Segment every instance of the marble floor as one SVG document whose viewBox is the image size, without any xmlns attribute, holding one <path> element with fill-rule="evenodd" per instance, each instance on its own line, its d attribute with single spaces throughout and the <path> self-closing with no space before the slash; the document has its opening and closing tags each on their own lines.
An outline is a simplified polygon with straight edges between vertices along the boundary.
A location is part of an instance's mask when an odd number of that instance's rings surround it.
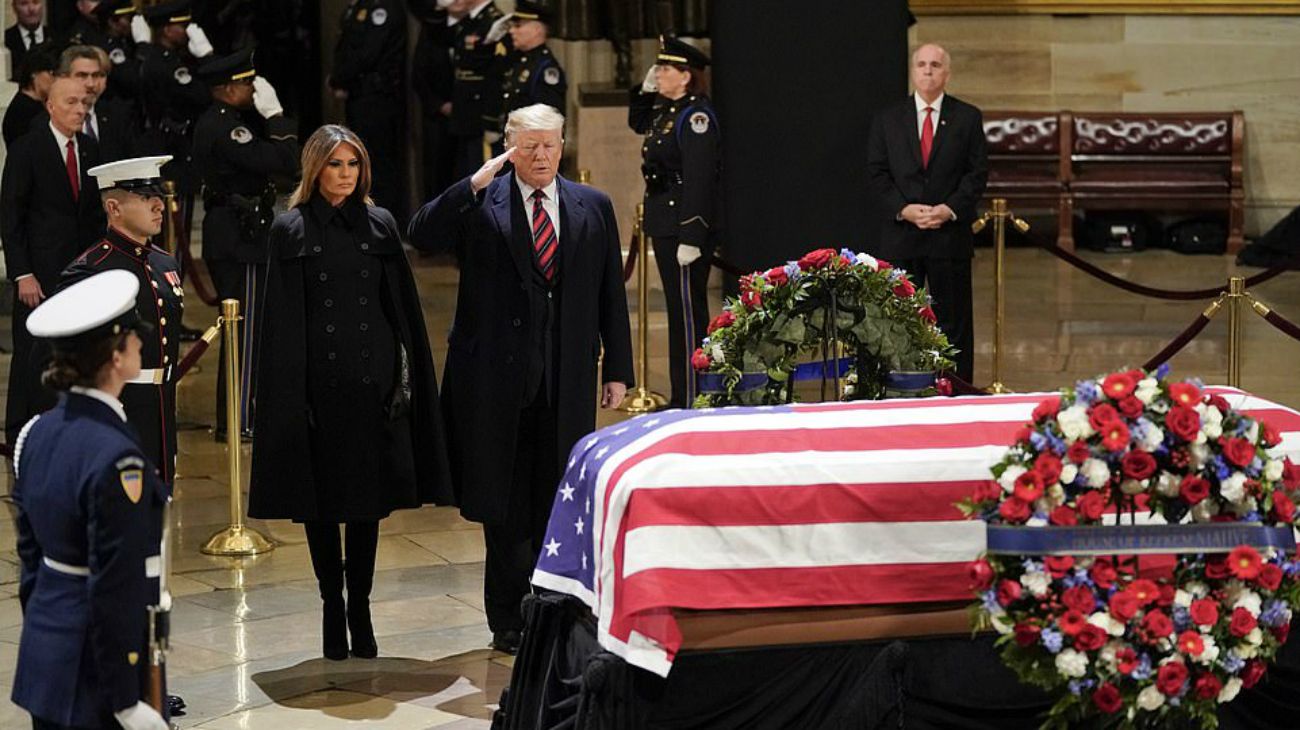
<svg viewBox="0 0 1300 730">
<path fill-rule="evenodd" d="M 210 354 L 201 369 L 180 384 L 180 452 L 174 521 L 174 609 L 170 683 L 190 705 L 181 727 L 293 730 L 373 723 L 388 728 L 485 728 L 511 669 L 511 658 L 488 649 L 489 634 L 482 609 L 482 531 L 447 508 L 428 508 L 398 513 L 382 523 L 373 607 L 381 657 L 371 660 L 326 661 L 319 654 L 319 603 L 301 528 L 286 522 L 250 522 L 278 545 L 273 552 L 244 562 L 203 556 L 198 547 L 228 520 L 229 471 L 224 446 L 214 442 L 208 428 L 212 419 L 215 361 Z M 1084 276 L 1035 249 L 1008 251 L 1007 310 L 1002 381 L 1017 391 L 1052 389 L 1112 368 L 1141 363 L 1187 325 L 1205 303 L 1163 302 L 1127 294 Z M 1245 314 L 1243 386 L 1266 397 L 1300 407 L 1300 385 L 1294 373 L 1300 347 L 1251 314 Z M 1185 257 L 1161 250 L 1132 255 L 1086 254 L 1089 259 L 1126 278 L 1157 286 L 1192 289 L 1221 284 L 1236 271 L 1229 257 Z M 17 566 L 12 520 L 0 518 L 0 693 L 8 696 L 22 620 L 16 597 Z M 455 295 L 456 271 L 445 260 L 413 258 L 435 355 L 441 361 Z M 1222 314 L 1173 363 L 1176 373 L 1220 384 L 1227 378 L 1226 315 Z M 981 249 L 975 261 L 978 381 L 989 380 L 991 354 L 991 250 Z M 651 381 L 658 390 L 666 389 L 665 325 L 660 291 L 651 292 Z M 1261 286 L 1253 293 L 1287 316 L 1300 321 L 1300 291 L 1293 273 Z M 193 327 L 205 327 L 216 315 L 190 292 L 185 320 Z M 25 727 L 24 713 L 0 700 L 0 727 Z M 0 355 L 0 373 L 8 370 L 8 355 Z M 602 425 L 622 416 L 602 412 Z M 8 494 L 8 477 L 2 477 L 0 494 Z M 244 483 L 249 459 L 244 447 Z"/>
</svg>

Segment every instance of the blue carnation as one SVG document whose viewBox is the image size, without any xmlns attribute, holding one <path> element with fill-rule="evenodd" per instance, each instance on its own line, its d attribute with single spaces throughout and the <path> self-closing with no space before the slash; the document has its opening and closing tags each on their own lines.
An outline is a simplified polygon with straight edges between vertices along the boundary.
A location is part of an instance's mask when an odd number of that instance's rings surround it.
<svg viewBox="0 0 1300 730">
<path fill-rule="evenodd" d="M 1024 572 L 1043 572 L 1044 568 L 1044 564 L 1041 562 L 1037 562 L 1030 559 L 1025 559 L 1022 564 Z"/>
<path fill-rule="evenodd" d="M 1171 367 L 1167 362 L 1161 364 L 1156 368 L 1155 377 L 1160 380 L 1166 379 L 1171 371 Z"/>
<path fill-rule="evenodd" d="M 1172 611 L 1172 619 L 1176 629 L 1181 632 L 1191 627 L 1191 622 L 1189 609 L 1181 606 L 1175 605 Z"/>
<path fill-rule="evenodd" d="M 1048 440 L 1042 433 L 1035 431 L 1030 434 L 1030 440 L 1031 444 L 1036 451 L 1045 451 L 1048 447 Z"/>
<path fill-rule="evenodd" d="M 1300 561 L 1286 561 L 1281 564 L 1283 572 L 1287 577 L 1293 577 L 1298 573 L 1300 573 Z"/>
<path fill-rule="evenodd" d="M 793 281 L 799 277 L 802 273 L 802 272 L 797 262 L 792 261 L 785 265 L 784 270 L 788 278 Z"/>
<path fill-rule="evenodd" d="M 1052 654 L 1059 653 L 1062 647 L 1063 641 L 1063 636 L 1061 632 L 1050 628 L 1044 628 L 1040 634 L 1040 639 L 1045 648 Z"/>
<path fill-rule="evenodd" d="M 1101 395 L 1099 386 L 1093 380 L 1084 380 L 1077 383 L 1075 389 L 1076 400 L 1086 405 L 1090 405 L 1096 401 Z"/>
<path fill-rule="evenodd" d="M 1221 455 L 1216 455 L 1210 465 L 1214 470 L 1217 478 L 1221 481 L 1227 479 L 1231 474 L 1231 470 Z"/>
<path fill-rule="evenodd" d="M 1063 439 L 1057 435 L 1049 428 L 1043 433 L 1048 442 L 1052 451 L 1058 455 L 1063 454 L 1068 450 Z"/>
<path fill-rule="evenodd" d="M 997 600 L 996 590 L 990 589 L 983 592 L 980 596 L 983 608 L 987 612 L 992 614 L 1001 611 L 1001 607 Z"/>
<path fill-rule="evenodd" d="M 1144 653 L 1139 656 L 1139 661 L 1138 665 L 1130 675 L 1137 680 L 1144 680 L 1152 677 L 1152 663 L 1149 655 Z"/>
<path fill-rule="evenodd" d="M 1245 661 L 1238 656 L 1235 652 L 1230 650 L 1224 654 L 1221 660 L 1223 667 L 1227 672 L 1235 674 L 1241 670 L 1245 665 Z"/>
<path fill-rule="evenodd" d="M 1275 627 L 1280 625 L 1286 621 L 1286 605 L 1281 601 L 1275 600 L 1271 600 L 1265 603 L 1259 617 L 1259 622 L 1271 627 Z"/>
<path fill-rule="evenodd" d="M 1261 520 L 1260 512 L 1252 510 L 1241 517 L 1242 522 L 1253 523 L 1260 522 Z"/>
<path fill-rule="evenodd" d="M 851 250 L 847 248 L 842 248 L 840 251 L 840 255 L 852 261 L 856 259 L 857 254 Z"/>
</svg>

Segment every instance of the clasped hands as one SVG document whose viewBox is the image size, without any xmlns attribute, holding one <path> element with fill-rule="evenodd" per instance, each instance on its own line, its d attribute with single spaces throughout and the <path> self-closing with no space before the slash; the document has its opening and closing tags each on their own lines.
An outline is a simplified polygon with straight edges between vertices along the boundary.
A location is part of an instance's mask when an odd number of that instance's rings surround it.
<svg viewBox="0 0 1300 730">
<path fill-rule="evenodd" d="M 913 224 L 921 230 L 931 230 L 940 228 L 942 225 L 955 219 L 955 215 L 951 208 L 945 204 L 941 204 L 934 206 L 915 204 L 907 204 L 899 214 L 900 218 Z"/>
</svg>

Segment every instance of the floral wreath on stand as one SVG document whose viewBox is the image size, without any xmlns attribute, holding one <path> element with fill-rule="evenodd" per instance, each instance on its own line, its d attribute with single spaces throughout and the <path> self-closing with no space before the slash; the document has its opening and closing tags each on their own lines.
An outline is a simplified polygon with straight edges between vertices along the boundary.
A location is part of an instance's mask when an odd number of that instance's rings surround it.
<svg viewBox="0 0 1300 730">
<path fill-rule="evenodd" d="M 925 289 L 918 290 L 904 271 L 864 253 L 824 248 L 809 252 L 796 261 L 740 278 L 740 297 L 730 299 L 709 325 L 707 336 L 692 357 L 692 366 L 701 376 L 696 408 L 730 405 L 770 405 L 789 402 L 793 396 L 792 382 L 800 355 L 820 350 L 819 375 L 847 373 L 846 396 L 851 399 L 882 398 L 890 373 L 919 373 L 928 375 L 951 368 L 954 350 L 938 326 Z"/>
<path fill-rule="evenodd" d="M 1272 452 L 1282 439 L 1273 427 L 1234 411 L 1222 396 L 1206 393 L 1198 381 L 1171 382 L 1164 366 L 1155 372 L 1127 371 L 1079 382 L 1075 388 L 1040 403 L 1004 458 L 993 467 L 994 478 L 957 506 L 988 523 L 989 553 L 972 564 L 971 576 L 980 601 L 972 607 L 977 625 L 996 628 L 1002 660 L 1023 680 L 1058 696 L 1043 727 L 1062 728 L 1097 718 L 1106 727 L 1158 727 L 1189 719 L 1208 729 L 1217 726 L 1216 708 L 1258 682 L 1286 639 L 1300 593 L 1293 532 L 1300 468 Z M 1171 574 L 1154 560 L 1138 562 L 1137 553 L 1176 553 Z M 1016 554 L 1015 547 L 1032 543 L 1038 548 Z"/>
</svg>

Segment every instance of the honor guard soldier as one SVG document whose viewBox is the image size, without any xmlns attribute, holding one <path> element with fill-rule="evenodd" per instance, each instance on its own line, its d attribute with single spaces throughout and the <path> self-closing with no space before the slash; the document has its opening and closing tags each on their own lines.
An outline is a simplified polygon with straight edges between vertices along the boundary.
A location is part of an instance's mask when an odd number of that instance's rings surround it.
<svg viewBox="0 0 1300 730">
<path fill-rule="evenodd" d="M 662 36 L 658 57 L 641 85 L 630 89 L 629 126 L 644 137 L 642 170 L 645 183 L 645 230 L 652 240 L 666 299 L 669 326 L 671 407 L 690 407 L 694 399 L 694 373 L 689 360 L 708 324 L 707 285 L 712 252 L 720 230 L 720 131 L 717 117 L 706 94 L 708 55 L 676 38 Z"/>
<path fill-rule="evenodd" d="M 453 27 L 453 45 L 454 77 L 452 91 L 451 132 L 456 142 L 455 180 L 466 177 L 478 170 L 490 157 L 491 145 L 500 140 L 499 115 L 501 62 L 508 52 L 502 41 L 507 35 L 509 20 L 491 0 L 477 0 Z"/>
<path fill-rule="evenodd" d="M 160 234 L 164 207 L 161 168 L 170 158 L 161 156 L 122 160 L 94 167 L 88 173 L 96 179 L 109 225 L 102 241 L 83 252 L 64 272 L 61 280 L 64 287 L 107 270 L 124 270 L 137 277 L 139 284 L 137 307 L 141 319 L 153 327 L 142 336 L 142 371 L 124 386 L 121 398 L 129 420 L 140 436 L 140 446 L 165 483 L 173 483 L 176 452 L 176 421 L 175 380 L 171 377 L 179 357 L 179 338 L 184 304 L 179 268 L 174 256 L 150 244 L 150 238 Z"/>
<path fill-rule="evenodd" d="M 106 38 L 103 47 L 108 53 L 112 65 L 105 94 L 106 98 L 123 100 L 129 103 L 138 118 L 140 112 L 140 65 L 136 52 L 136 42 L 133 36 L 132 24 L 142 25 L 144 32 L 148 31 L 147 23 L 137 14 L 134 0 L 103 0 L 96 9 L 103 22 Z"/>
<path fill-rule="evenodd" d="M 97 12 L 98 2 L 80 1 L 76 5 L 78 16 L 71 26 L 65 39 L 69 45 L 92 45 L 104 48 L 107 38 L 102 16 Z"/>
<path fill-rule="evenodd" d="M 519 0 L 512 15 L 509 32 L 514 50 L 508 56 L 508 64 L 502 83 L 502 108 L 497 131 L 503 130 L 506 118 L 511 111 L 538 103 L 548 105 L 565 114 L 567 85 L 564 72 L 558 61 L 547 45 L 550 25 L 554 18 L 554 11 L 542 4 L 525 0 Z"/>
<path fill-rule="evenodd" d="M 32 715 L 34 728 L 125 728 L 129 730 L 165 730 L 168 726 L 159 709 L 140 700 L 147 695 L 161 705 L 161 665 L 151 655 L 151 614 L 164 612 L 171 602 L 158 585 L 162 562 L 159 555 L 168 490 L 145 457 L 118 397 L 126 383 L 138 376 L 141 363 L 141 331 L 149 328 L 136 313 L 138 277 L 128 272 L 110 270 L 69 287 L 48 298 L 26 321 L 32 336 L 49 340 L 54 354 L 42 380 L 60 393 L 58 406 L 26 423 L 14 451 L 17 542 L 21 568 L 19 597 L 24 617 L 11 700 Z"/>
<path fill-rule="evenodd" d="M 406 11 L 403 4 L 394 0 L 351 0 L 341 19 L 341 33 L 335 49 L 334 63 L 328 82 L 338 96 L 345 100 L 345 114 L 348 126 L 364 141 L 370 151 L 374 173 L 372 195 L 378 204 L 388 209 L 403 227 L 407 216 L 405 151 L 406 147 L 405 118 Z"/>
<path fill-rule="evenodd" d="M 273 178 L 293 179 L 299 168 L 297 122 L 285 116 L 274 87 L 256 74 L 251 48 L 209 61 L 198 70 L 205 86 L 211 88 L 211 104 L 196 123 L 193 152 L 197 177 L 201 180 L 205 210 L 202 253 L 219 298 L 240 300 L 241 322 L 242 432 L 251 433 L 252 416 L 250 407 L 254 384 L 256 356 L 255 322 L 258 306 L 258 286 L 267 255 L 266 236 L 273 218 L 276 193 Z M 223 441 L 226 427 L 224 359 L 219 367 L 215 436 Z M 252 128 L 241 115 L 254 107 L 266 123 Z"/>
</svg>

